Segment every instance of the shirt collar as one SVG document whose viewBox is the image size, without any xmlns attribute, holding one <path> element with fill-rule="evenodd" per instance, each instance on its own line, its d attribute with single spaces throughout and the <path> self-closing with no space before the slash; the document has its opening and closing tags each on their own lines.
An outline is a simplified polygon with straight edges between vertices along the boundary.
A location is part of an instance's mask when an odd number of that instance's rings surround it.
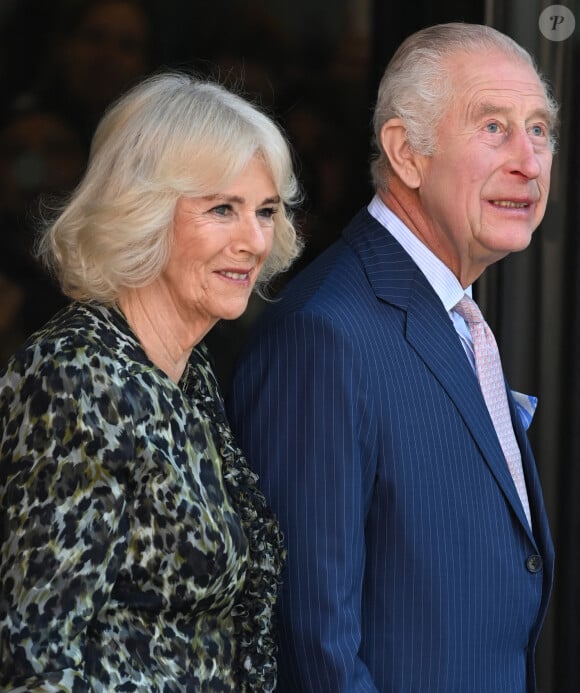
<svg viewBox="0 0 580 693">
<path fill-rule="evenodd" d="M 381 225 L 387 229 L 409 255 L 424 275 L 442 302 L 447 311 L 451 311 L 465 293 L 471 296 L 471 285 L 464 290 L 458 280 L 448 267 L 415 235 L 376 194 L 368 206 L 369 212 Z"/>
</svg>

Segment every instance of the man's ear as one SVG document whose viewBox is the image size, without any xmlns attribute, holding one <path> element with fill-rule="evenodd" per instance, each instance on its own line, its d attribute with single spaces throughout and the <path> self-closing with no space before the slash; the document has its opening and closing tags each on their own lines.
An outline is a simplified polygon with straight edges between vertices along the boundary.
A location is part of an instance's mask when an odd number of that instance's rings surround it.
<svg viewBox="0 0 580 693">
<path fill-rule="evenodd" d="M 420 187 L 422 179 L 421 161 L 423 157 L 412 150 L 407 141 L 407 131 L 403 120 L 399 118 L 390 118 L 381 128 L 381 145 L 387 156 L 393 171 L 408 188 L 415 189 Z"/>
</svg>

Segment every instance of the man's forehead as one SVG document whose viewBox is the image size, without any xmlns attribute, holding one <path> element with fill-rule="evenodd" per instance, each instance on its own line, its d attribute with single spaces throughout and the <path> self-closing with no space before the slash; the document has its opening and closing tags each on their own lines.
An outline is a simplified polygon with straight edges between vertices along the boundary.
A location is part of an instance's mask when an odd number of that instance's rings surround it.
<svg viewBox="0 0 580 693">
<path fill-rule="evenodd" d="M 482 50 L 478 52 L 465 52 L 459 51 L 450 55 L 450 65 L 456 69 L 477 74 L 487 73 L 501 79 L 507 74 L 519 75 L 519 78 L 532 83 L 541 83 L 539 75 L 533 63 L 524 56 L 509 54 L 497 48 Z"/>
<path fill-rule="evenodd" d="M 504 119 L 508 121 L 529 122 L 541 122 L 551 129 L 555 126 L 555 115 L 550 107 L 549 101 L 543 89 L 531 90 L 506 88 L 508 89 L 486 89 L 476 90 L 472 97 L 463 103 L 458 114 L 461 118 L 465 118 L 466 122 L 475 124 L 490 117 Z"/>
<path fill-rule="evenodd" d="M 549 111 L 549 103 L 545 87 L 533 66 L 522 59 L 515 59 L 499 52 L 456 55 L 450 62 L 450 75 L 455 96 L 453 100 L 455 104 L 461 102 L 471 110 L 489 108 L 494 104 L 496 109 L 523 103 L 528 104 L 532 110 L 544 109 Z"/>
</svg>

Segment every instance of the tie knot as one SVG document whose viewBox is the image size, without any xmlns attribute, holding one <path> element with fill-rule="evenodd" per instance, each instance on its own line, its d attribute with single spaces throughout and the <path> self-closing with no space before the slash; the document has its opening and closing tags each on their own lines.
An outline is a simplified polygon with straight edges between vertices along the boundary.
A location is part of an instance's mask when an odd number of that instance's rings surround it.
<svg viewBox="0 0 580 693">
<path fill-rule="evenodd" d="M 462 316 L 466 320 L 468 324 L 475 324 L 484 322 L 483 316 L 477 304 L 468 295 L 464 295 L 462 299 L 455 305 L 454 310 Z"/>
</svg>

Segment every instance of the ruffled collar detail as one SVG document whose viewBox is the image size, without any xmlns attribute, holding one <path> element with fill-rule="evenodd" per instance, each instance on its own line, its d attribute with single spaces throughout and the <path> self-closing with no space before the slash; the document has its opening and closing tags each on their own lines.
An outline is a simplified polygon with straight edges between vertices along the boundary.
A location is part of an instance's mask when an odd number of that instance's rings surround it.
<svg viewBox="0 0 580 693">
<path fill-rule="evenodd" d="M 236 444 L 228 422 L 218 384 L 210 364 L 206 347 L 202 343 L 193 350 L 183 381 L 185 390 L 192 392 L 199 406 L 204 408 L 222 460 L 222 473 L 232 503 L 238 513 L 249 544 L 249 561 L 244 588 L 240 599 L 233 609 L 238 656 L 238 677 L 241 691 L 249 693 L 259 692 L 268 693 L 276 689 L 276 646 L 273 630 L 274 609 L 278 595 L 281 573 L 286 556 L 282 534 L 276 518 L 267 505 L 265 498 L 257 486 L 258 476 L 251 471 L 241 450 Z"/>
</svg>

